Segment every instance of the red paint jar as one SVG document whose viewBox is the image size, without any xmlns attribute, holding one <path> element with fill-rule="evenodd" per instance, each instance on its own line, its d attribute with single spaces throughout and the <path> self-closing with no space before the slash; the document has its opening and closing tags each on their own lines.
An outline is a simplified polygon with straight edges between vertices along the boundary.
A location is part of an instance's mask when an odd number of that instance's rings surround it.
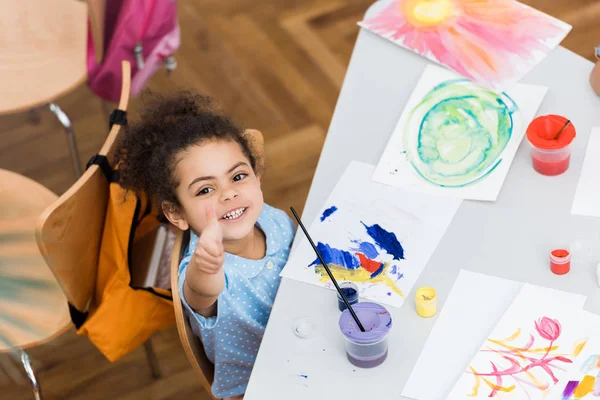
<svg viewBox="0 0 600 400">
<path fill-rule="evenodd" d="M 570 269 L 571 254 L 567 250 L 563 249 L 555 249 L 550 254 L 550 266 L 551 270 L 554 274 L 561 275 L 568 273 Z"/>
<path fill-rule="evenodd" d="M 562 174 L 568 169 L 570 162 L 570 157 L 571 153 L 570 144 L 577 134 L 572 122 L 565 126 L 568 120 L 564 117 L 556 115 L 545 115 L 534 119 L 529 125 L 527 129 L 527 137 L 531 147 L 531 153 L 533 168 L 541 174 L 551 176 Z M 563 132 L 556 139 L 556 136 L 564 126 Z"/>
</svg>

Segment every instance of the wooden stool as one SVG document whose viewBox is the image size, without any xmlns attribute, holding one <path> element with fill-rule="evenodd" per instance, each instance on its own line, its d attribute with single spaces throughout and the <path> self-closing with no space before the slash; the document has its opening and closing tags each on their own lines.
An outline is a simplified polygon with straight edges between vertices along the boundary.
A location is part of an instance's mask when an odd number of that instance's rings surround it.
<svg viewBox="0 0 600 400">
<path fill-rule="evenodd" d="M 0 98 L 0 115 L 13 113 L 47 107 L 57 118 L 64 128 L 67 136 L 74 171 L 77 177 L 81 176 L 82 170 L 75 137 L 70 119 L 53 101 L 77 87 L 87 80 L 86 55 L 87 31 L 87 8 L 84 2 L 73 0 L 37 0 L 24 2 L 16 1 L 3 1 L 1 27 L 3 39 L 0 46 L 0 85 L 3 89 L 3 94 Z"/>
<path fill-rule="evenodd" d="M 21 363 L 32 386 L 35 399 L 41 399 L 41 390 L 28 356 L 23 350 L 49 341 L 69 328 L 71 321 L 66 298 L 38 249 L 35 234 L 35 228 L 40 214 L 59 197 L 33 180 L 12 172 L 0 169 L 0 247 L 0 318 L 3 322 L 0 326 L 0 353 L 9 353 Z M 4 364 L 4 368 L 9 369 L 10 365 Z"/>
</svg>

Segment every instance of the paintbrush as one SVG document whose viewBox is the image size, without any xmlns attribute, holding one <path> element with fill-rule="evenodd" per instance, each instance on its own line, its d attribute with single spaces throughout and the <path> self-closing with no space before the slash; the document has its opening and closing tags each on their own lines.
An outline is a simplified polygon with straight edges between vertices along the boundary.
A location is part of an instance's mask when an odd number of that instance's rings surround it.
<svg viewBox="0 0 600 400">
<path fill-rule="evenodd" d="M 309 234 L 298 215 L 293 207 L 290 207 L 293 214 L 299 225 L 307 238 L 320 261 L 330 278 L 349 311 L 361 331 L 362 332 L 366 332 L 364 328 L 353 309 L 351 305 L 342 291 L 333 275 L 330 270 L 327 264 L 318 250 Z"/>
<path fill-rule="evenodd" d="M 564 130 L 570 123 L 572 121 L 568 120 L 566 122 L 554 138 L 553 140 L 557 140 Z"/>
</svg>

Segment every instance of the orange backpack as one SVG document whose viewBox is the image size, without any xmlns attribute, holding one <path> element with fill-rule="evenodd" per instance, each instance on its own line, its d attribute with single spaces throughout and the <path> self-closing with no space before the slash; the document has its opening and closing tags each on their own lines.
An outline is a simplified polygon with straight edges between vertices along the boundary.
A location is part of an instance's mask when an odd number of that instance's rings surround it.
<svg viewBox="0 0 600 400">
<path fill-rule="evenodd" d="M 157 212 L 153 208 L 151 202 L 123 189 L 116 178 L 118 171 L 112 171 L 105 156 L 95 155 L 87 165 L 99 164 L 110 183 L 109 188 L 110 192 L 100 250 L 94 302 L 86 313 L 82 313 L 70 306 L 71 316 L 79 334 L 87 335 L 92 342 L 111 362 L 116 360 L 144 343 L 155 332 L 174 324 L 175 320 L 171 291 L 154 287 L 135 287 L 131 285 L 132 250 L 136 242 L 158 227 L 160 223 Z"/>
</svg>

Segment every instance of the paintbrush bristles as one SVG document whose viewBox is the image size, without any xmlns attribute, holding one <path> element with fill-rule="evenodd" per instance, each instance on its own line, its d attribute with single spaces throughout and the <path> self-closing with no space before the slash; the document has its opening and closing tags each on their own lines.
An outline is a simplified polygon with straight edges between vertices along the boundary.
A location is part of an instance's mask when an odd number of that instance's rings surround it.
<svg viewBox="0 0 600 400">
<path fill-rule="evenodd" d="M 355 313 L 351 305 L 348 301 L 346 297 L 339 286 L 335 278 L 331 272 L 327 264 L 318 250 L 309 234 L 301 220 L 293 207 L 290 208 L 293 214 L 299 225 L 303 231 L 321 263 L 326 271 L 349 311 L 362 333 L 366 331 L 365 330 L 358 317 Z"/>
</svg>

